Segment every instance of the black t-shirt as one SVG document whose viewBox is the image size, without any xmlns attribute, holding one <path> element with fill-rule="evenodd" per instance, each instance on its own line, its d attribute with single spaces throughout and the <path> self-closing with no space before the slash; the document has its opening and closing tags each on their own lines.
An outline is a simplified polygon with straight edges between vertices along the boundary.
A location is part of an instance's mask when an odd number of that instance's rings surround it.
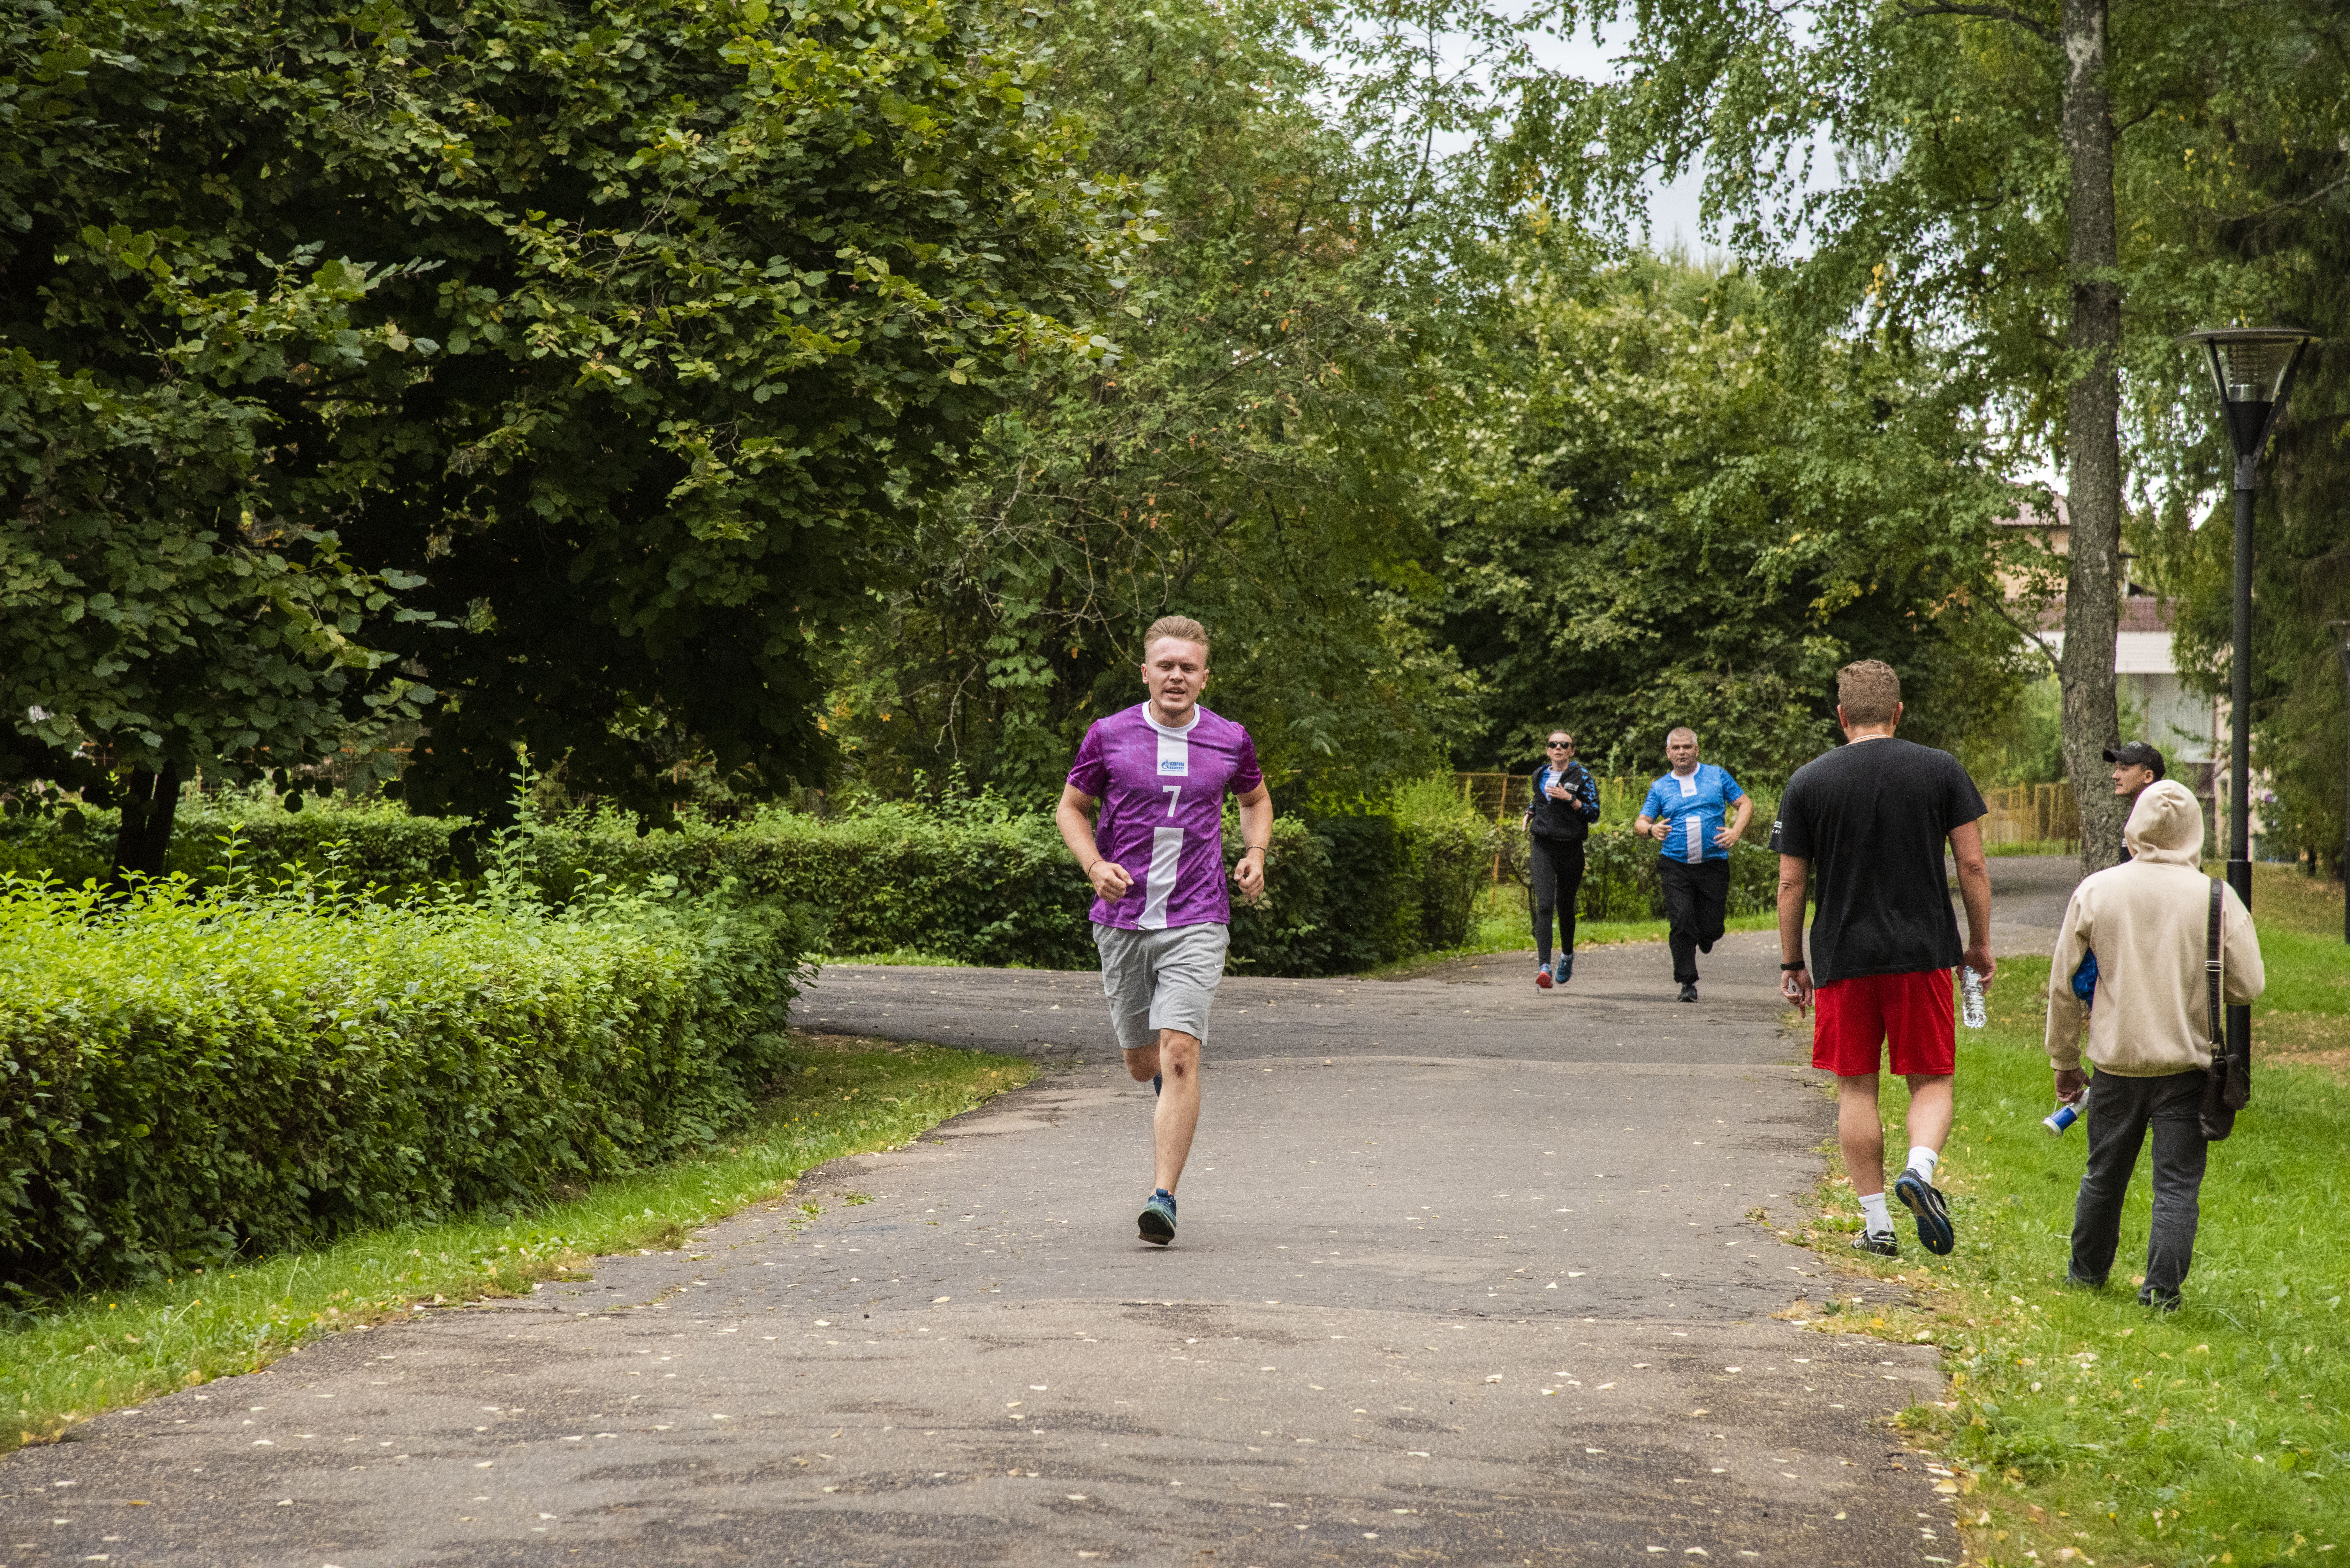
<svg viewBox="0 0 2350 1568">
<path fill-rule="evenodd" d="M 1798 769 L 1787 784 L 1770 843 L 1774 851 L 1805 858 L 1816 907 L 1811 931 L 1811 975 L 1815 985 L 1859 976 L 1952 968 L 1961 962 L 1963 949 L 1949 895 L 1942 848 L 1950 831 L 1985 815 L 1982 798 L 1959 761 L 1948 753 L 1892 737 L 1847 743 Z"/>
</svg>

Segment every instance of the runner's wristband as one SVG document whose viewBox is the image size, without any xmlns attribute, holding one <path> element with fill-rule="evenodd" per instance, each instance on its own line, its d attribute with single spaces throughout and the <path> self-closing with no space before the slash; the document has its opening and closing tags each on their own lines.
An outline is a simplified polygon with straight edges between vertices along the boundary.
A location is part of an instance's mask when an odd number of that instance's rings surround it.
<svg viewBox="0 0 2350 1568">
<path fill-rule="evenodd" d="M 1807 961 L 1800 959 L 1795 961 L 1783 963 L 1781 967 L 1783 971 L 1792 971 L 1807 968 Z"/>
</svg>

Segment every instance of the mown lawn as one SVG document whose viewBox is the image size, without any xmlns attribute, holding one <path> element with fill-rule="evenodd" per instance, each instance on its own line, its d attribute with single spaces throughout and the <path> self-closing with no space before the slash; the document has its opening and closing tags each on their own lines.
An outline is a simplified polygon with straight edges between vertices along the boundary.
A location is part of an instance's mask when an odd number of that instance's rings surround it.
<svg viewBox="0 0 2350 1568">
<path fill-rule="evenodd" d="M 598 1253 L 680 1246 L 692 1229 L 757 1203 L 777 1208 L 803 1172 L 840 1157 L 903 1146 L 929 1128 L 1033 1077 L 1034 1064 L 1019 1059 L 946 1048 L 799 1035 L 795 1075 L 753 1120 L 712 1154 L 608 1181 L 519 1216 L 482 1217 L 355 1235 L 327 1250 L 272 1257 L 151 1286 L 96 1294 L 37 1314 L 18 1314 L 0 1335 L 0 1450 L 49 1438 L 99 1411 L 265 1366 L 307 1337 L 437 1305 L 527 1291 L 538 1280 L 566 1277 Z"/>
<path fill-rule="evenodd" d="M 1958 1123 L 1939 1180 L 1953 1196 L 1960 1246 L 1946 1261 L 1925 1254 L 1904 1228 L 1904 1256 L 1872 1271 L 1916 1285 L 1927 1310 L 1862 1322 L 1814 1303 L 1820 1325 L 1941 1344 L 1951 1381 L 1945 1401 L 1908 1413 L 1918 1433 L 1938 1438 L 1960 1473 L 1970 1561 L 2006 1567 L 2083 1562 L 2189 1568 L 2350 1560 L 2350 1213 L 2332 1199 L 2350 1143 L 2350 954 L 2340 942 L 2340 906 L 2264 868 L 2254 899 L 2271 992 L 2255 1011 L 2254 1100 L 2210 1161 L 2196 1259 L 2180 1313 L 2164 1315 L 2136 1304 L 2148 1218 L 2147 1166 L 2142 1158 L 2113 1279 L 2104 1292 L 2082 1293 L 2064 1284 L 2072 1211 L 2085 1148 L 2081 1130 L 2052 1138 L 2038 1123 L 2054 1103 L 2042 1041 L 2047 960 L 2003 962 L 1987 1030 L 1961 1033 Z M 1821 1188 L 1808 1231 L 1812 1243 L 1844 1260 L 1858 1210 L 1839 1169 Z M 1885 1096 L 1888 1149 L 1900 1150 L 1906 1095 L 1895 1085 Z"/>
</svg>

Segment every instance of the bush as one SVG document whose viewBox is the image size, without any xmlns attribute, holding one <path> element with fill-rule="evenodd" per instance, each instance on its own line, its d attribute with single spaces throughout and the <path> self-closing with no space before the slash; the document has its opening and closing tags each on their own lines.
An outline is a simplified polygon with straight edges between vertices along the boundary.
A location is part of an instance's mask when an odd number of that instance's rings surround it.
<svg viewBox="0 0 2350 1568">
<path fill-rule="evenodd" d="M 413 816 L 394 803 L 378 800 L 313 799 L 304 810 L 289 813 L 272 795 L 224 792 L 180 806 L 166 869 L 203 886 L 214 881 L 232 836 L 239 840 L 239 864 L 266 878 L 288 875 L 296 866 L 335 867 L 356 880 L 410 889 L 458 877 L 463 867 L 463 839 L 470 825 L 467 819 Z M 80 805 L 52 815 L 26 815 L 0 818 L 0 873 L 34 880 L 47 876 L 70 888 L 106 875 L 119 823 L 118 811 Z"/>
<path fill-rule="evenodd" d="M 1657 841 L 1638 837 L 1626 827 L 1595 827 L 1586 842 L 1586 874 L 1577 903 L 1577 919 L 1626 920 L 1662 919 L 1665 913 Z M 1759 913 L 1776 909 L 1778 857 L 1762 844 L 1754 826 L 1730 852 L 1731 879 L 1727 912 L 1733 916 Z M 1523 881 L 1526 838 L 1520 834 L 1512 847 L 1513 873 Z"/>
<path fill-rule="evenodd" d="M 503 840 L 516 873 L 560 905 L 594 888 L 668 885 L 697 894 L 729 885 L 755 900 L 812 911 L 824 950 L 838 955 L 912 949 L 972 965 L 1083 969 L 1097 963 L 1087 915 L 1093 895 L 1049 816 L 985 795 L 919 804 L 885 803 L 827 820 L 771 807 L 737 825 L 685 819 L 675 831 L 641 835 L 633 816 L 608 812 L 527 817 Z M 1236 969 L 1284 976 L 1347 972 L 1465 941 L 1476 893 L 1488 883 L 1503 836 L 1460 801 L 1449 778 L 1405 787 L 1383 811 L 1313 819 L 1277 818 L 1268 865 L 1268 896 L 1254 909 L 1234 901 L 1232 957 Z M 314 876 L 328 868 L 354 884 L 380 883 L 380 898 L 468 876 L 464 820 L 411 817 L 395 805 L 317 803 L 290 814 L 267 798 L 216 797 L 183 807 L 171 857 L 172 869 L 202 887 L 229 860 L 262 879 Z M 115 814 L 87 809 L 78 822 L 28 816 L 0 824 L 0 870 L 78 884 L 104 874 Z M 1226 811 L 1227 862 L 1240 853 L 1236 813 Z"/>
<path fill-rule="evenodd" d="M 145 886 L 118 906 L 54 886 L 0 880 L 0 1272 L 20 1293 L 143 1279 L 253 1251 L 316 1245 L 347 1231 L 525 1201 L 559 1183 L 599 1177 L 708 1144 L 745 1111 L 784 1063 L 782 1027 L 806 931 L 779 909 L 596 892 L 560 910 L 507 898 L 367 901 L 306 879 L 274 891 L 198 889 L 176 877 Z"/>
</svg>

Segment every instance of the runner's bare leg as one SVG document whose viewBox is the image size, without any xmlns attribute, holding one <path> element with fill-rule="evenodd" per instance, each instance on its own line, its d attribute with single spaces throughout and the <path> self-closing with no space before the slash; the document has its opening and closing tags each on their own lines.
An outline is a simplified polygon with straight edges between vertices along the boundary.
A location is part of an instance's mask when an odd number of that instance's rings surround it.
<svg viewBox="0 0 2350 1568">
<path fill-rule="evenodd" d="M 1141 1083 L 1164 1074 L 1154 1116 L 1155 1186 L 1175 1193 L 1196 1132 L 1201 1100 L 1198 1073 L 1201 1044 L 1197 1038 L 1179 1030 L 1164 1029 L 1158 1044 L 1123 1053 L 1131 1077 Z"/>
</svg>

